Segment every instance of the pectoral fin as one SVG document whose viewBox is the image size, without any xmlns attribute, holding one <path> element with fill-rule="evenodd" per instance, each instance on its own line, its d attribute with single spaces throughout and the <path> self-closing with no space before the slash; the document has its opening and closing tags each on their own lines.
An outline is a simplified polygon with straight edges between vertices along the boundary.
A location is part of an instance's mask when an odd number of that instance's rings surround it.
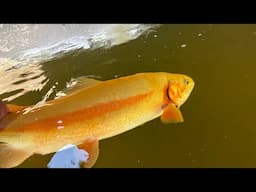
<svg viewBox="0 0 256 192">
<path fill-rule="evenodd" d="M 99 154 L 99 143 L 97 139 L 88 139 L 78 146 L 79 149 L 82 149 L 88 152 L 89 153 L 89 157 L 87 161 L 85 162 L 81 162 L 81 167 L 86 168 L 91 168 L 96 162 L 98 158 Z"/>
<path fill-rule="evenodd" d="M 174 105 L 175 104 L 170 103 L 165 109 L 161 117 L 161 121 L 164 123 L 179 123 L 184 121 L 182 114 L 179 108 Z"/>
</svg>

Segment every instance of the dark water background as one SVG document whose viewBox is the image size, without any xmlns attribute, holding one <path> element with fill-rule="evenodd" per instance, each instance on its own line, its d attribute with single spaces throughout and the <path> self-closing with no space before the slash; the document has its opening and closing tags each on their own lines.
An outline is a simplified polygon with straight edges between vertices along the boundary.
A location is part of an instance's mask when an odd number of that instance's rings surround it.
<svg viewBox="0 0 256 192">
<path fill-rule="evenodd" d="M 156 119 L 121 135 L 104 140 L 100 142 L 100 155 L 95 167 L 97 168 L 118 167 L 122 168 L 139 167 L 143 168 L 150 167 L 256 167 L 256 128 L 255 123 L 256 91 L 255 81 L 256 69 L 256 25 L 202 24 L 171 24 L 161 26 L 153 31 L 127 43 L 115 46 L 109 49 L 82 50 L 69 53 L 62 57 L 40 64 L 34 71 L 39 70 L 39 76 L 46 78 L 40 83 L 45 83 L 44 87 L 37 91 L 30 91 L 16 98 L 11 102 L 21 105 L 35 104 L 55 85 L 54 91 L 60 91 L 71 78 L 87 75 L 93 75 L 102 80 L 133 74 L 138 72 L 161 71 L 187 74 L 195 80 L 195 88 L 189 99 L 181 108 L 185 121 L 181 124 L 171 124 L 165 125 L 161 123 L 160 119 Z M 18 167 L 46 167 L 51 155 L 42 156 L 35 155 Z M 2 99 L 17 92 L 1 94 Z M 25 86 L 31 79 L 16 83 Z M 25 73 L 23 76 L 29 75 Z"/>
</svg>

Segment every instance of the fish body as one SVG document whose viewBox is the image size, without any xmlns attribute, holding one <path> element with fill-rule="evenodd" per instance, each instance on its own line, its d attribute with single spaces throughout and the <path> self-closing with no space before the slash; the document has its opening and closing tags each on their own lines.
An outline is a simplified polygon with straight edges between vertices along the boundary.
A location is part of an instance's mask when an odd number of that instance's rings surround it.
<svg viewBox="0 0 256 192">
<path fill-rule="evenodd" d="M 4 143 L 0 146 L 0 167 L 11 167 L 16 166 L 33 154 L 46 154 L 55 152 L 67 144 L 81 145 L 88 140 L 93 139 L 97 141 L 121 134 L 160 116 L 166 117 L 162 121 L 174 120 L 178 118 L 183 121 L 179 108 L 186 100 L 194 87 L 194 83 L 192 79 L 185 75 L 156 72 L 154 73 L 140 73 L 133 75 L 105 81 L 98 81 L 89 86 L 82 87 L 66 96 L 50 101 L 38 106 L 31 106 L 18 109 L 15 113 L 10 113 L 0 120 L 0 126 L 4 127 L 0 131 L 0 142 Z M 7 150 L 22 151 L 27 154 L 12 164 L 10 161 L 8 166 L 5 159 L 1 161 L 4 151 L 9 151 Z"/>
</svg>

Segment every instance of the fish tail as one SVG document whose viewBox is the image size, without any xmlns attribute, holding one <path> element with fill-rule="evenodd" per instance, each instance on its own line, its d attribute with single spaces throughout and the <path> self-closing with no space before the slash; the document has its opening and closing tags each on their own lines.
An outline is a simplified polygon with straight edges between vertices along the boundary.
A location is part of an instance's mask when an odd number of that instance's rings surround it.
<svg viewBox="0 0 256 192">
<path fill-rule="evenodd" d="M 28 151 L 22 149 L 16 148 L 10 144 L 6 143 L 0 143 L 0 168 L 10 168 L 15 167 L 19 165 L 29 157 L 33 154 L 32 153 Z"/>
<path fill-rule="evenodd" d="M 32 155 L 33 155 L 33 150 L 27 150 L 31 148 L 29 146 L 28 148 L 28 143 L 23 141 L 25 140 L 21 138 L 21 137 L 15 134 L 11 133 L 7 133 L 3 131 L 0 131 L 0 168 L 10 168 L 15 167 L 19 165 L 28 158 Z"/>
<path fill-rule="evenodd" d="M 5 116 L 6 118 L 8 113 L 15 113 L 24 108 L 23 106 L 19 106 L 8 104 L 6 104 L 0 100 L 0 168 L 9 168 L 17 166 L 33 154 L 27 147 L 29 143 L 20 135 L 12 132 L 6 131 L 5 128 L 7 122 L 5 122 Z"/>
</svg>

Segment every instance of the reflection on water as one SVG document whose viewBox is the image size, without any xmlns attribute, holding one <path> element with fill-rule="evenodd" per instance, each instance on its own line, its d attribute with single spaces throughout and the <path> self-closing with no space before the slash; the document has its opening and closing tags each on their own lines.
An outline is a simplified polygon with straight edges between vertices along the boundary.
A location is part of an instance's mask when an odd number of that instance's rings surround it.
<svg viewBox="0 0 256 192">
<path fill-rule="evenodd" d="M 41 69 L 41 65 L 34 64 L 16 68 L 16 66 L 15 68 L 16 62 L 11 60 L 5 59 L 1 59 L 0 62 L 0 75 L 1 79 L 0 88 L 0 98 L 4 101 L 11 101 L 31 91 L 38 91 L 42 90 L 42 89 L 47 82 L 47 78 L 44 73 L 45 72 Z"/>
<path fill-rule="evenodd" d="M 117 25 L 118 24 L 105 25 L 101 24 L 95 25 L 78 25 L 73 24 L 63 25 L 59 24 L 55 25 L 41 24 L 9 24 L 3 25 L 0 26 L 0 43 L 2 42 L 0 49 L 0 74 L 1 78 L 0 93 L 1 98 L 6 101 L 11 101 L 18 97 L 19 97 L 30 91 L 41 91 L 48 81 L 47 80 L 43 70 L 41 68 L 40 62 L 61 57 L 66 53 L 70 53 L 72 51 L 87 50 L 91 51 L 95 49 L 103 48 L 106 49 L 129 41 L 135 39 L 144 33 L 149 31 L 158 26 L 159 25 L 145 25 L 133 24 L 127 25 L 123 24 Z M 51 33 L 54 33 L 54 39 Z"/>
<path fill-rule="evenodd" d="M 56 25 L 48 24 L 0 24 L 0 58 L 5 58 L 17 60 L 18 65 L 22 65 L 40 62 L 59 56 L 64 53 L 79 49 L 91 49 L 103 47 L 110 47 L 124 43 L 136 38 L 142 34 L 158 26 L 159 25 L 127 24 L 54 24 Z"/>
<path fill-rule="evenodd" d="M 123 134 L 100 142 L 100 155 L 95 167 L 256 167 L 256 133 L 254 115 L 256 92 L 253 78 L 255 75 L 256 67 L 255 63 L 256 59 L 256 25 L 175 25 L 171 25 L 162 25 L 150 33 L 146 33 L 133 40 L 107 49 L 101 48 L 74 51 L 57 58 L 43 62 L 38 65 L 23 66 L 19 68 L 12 68 L 4 64 L 0 65 L 0 81 L 1 91 L 0 98 L 22 105 L 34 104 L 43 99 L 48 93 L 48 99 L 54 98 L 59 91 L 63 90 L 71 80 L 81 76 L 92 75 L 104 80 L 132 74 L 137 72 L 160 71 L 188 74 L 195 80 L 195 88 L 187 102 L 181 108 L 184 118 L 184 123 L 166 125 L 161 123 L 159 119 L 154 120 Z M 42 156 L 36 154 L 19 167 L 46 167 L 53 154 Z M 25 89 L 26 93 L 19 94 Z M 53 90 L 51 95 L 48 91 Z"/>
</svg>

